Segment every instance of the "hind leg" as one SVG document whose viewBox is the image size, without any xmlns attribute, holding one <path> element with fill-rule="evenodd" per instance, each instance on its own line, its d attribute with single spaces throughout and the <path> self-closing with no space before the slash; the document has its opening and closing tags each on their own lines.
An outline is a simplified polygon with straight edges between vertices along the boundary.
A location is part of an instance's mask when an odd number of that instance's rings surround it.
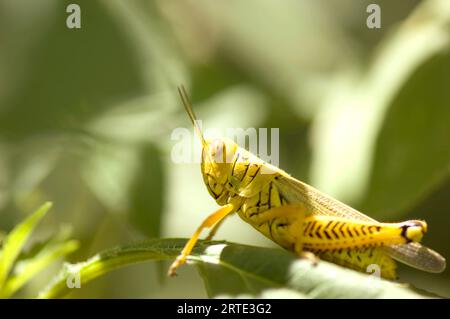
<svg viewBox="0 0 450 319">
<path fill-rule="evenodd" d="M 303 250 L 303 239 L 302 235 L 304 231 L 306 211 L 303 205 L 297 204 L 288 204 L 286 205 L 278 206 L 265 211 L 258 214 L 257 217 L 252 219 L 251 222 L 255 224 L 263 224 L 269 222 L 271 228 L 268 232 L 270 238 L 284 247 L 295 252 L 299 256 L 308 260 L 314 265 L 317 265 L 318 258 L 314 253 Z M 286 227 L 280 229 L 276 226 L 282 225 Z"/>
</svg>

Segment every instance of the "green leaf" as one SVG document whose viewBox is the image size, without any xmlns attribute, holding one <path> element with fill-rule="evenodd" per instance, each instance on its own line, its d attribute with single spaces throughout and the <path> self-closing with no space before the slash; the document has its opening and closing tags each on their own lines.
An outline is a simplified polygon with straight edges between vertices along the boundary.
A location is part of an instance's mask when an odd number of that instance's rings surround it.
<svg viewBox="0 0 450 319">
<path fill-rule="evenodd" d="M 16 40 L 9 38 L 10 46 L 15 49 L 17 58 L 12 60 L 27 66 L 26 76 L 18 77 L 21 81 L 10 87 L 15 88 L 8 93 L 0 119 L 0 134 L 13 142 L 49 132 L 54 136 L 58 132 L 65 132 L 82 129 L 82 124 L 110 107 L 109 102 L 143 94 L 146 90 L 139 66 L 132 61 L 136 51 L 131 47 L 125 33 L 127 29 L 118 24 L 114 16 L 99 2 L 86 2 L 83 6 L 83 32 L 73 32 L 69 29 L 59 27 L 65 24 L 66 15 L 64 14 L 66 5 L 62 2 L 55 2 L 48 12 L 42 7 L 47 27 L 38 35 L 35 30 L 29 30 L 30 35 L 39 37 L 40 41 L 24 40 L 24 46 L 18 46 Z M 34 53 L 33 59 L 28 60 L 19 58 L 27 51 Z M 30 19 L 35 19 L 38 14 L 30 12 Z M 7 39 L 13 35 L 5 34 Z M 34 24 L 40 24 L 38 19 Z M 14 73 L 14 68 L 9 71 Z M 11 74 L 6 79 L 12 78 Z"/>
<path fill-rule="evenodd" d="M 26 241 L 38 223 L 45 215 L 52 205 L 53 203 L 47 202 L 24 221 L 15 227 L 6 237 L 3 242 L 2 250 L 0 252 L 0 288 L 1 290 L 10 271 L 21 251 Z"/>
<path fill-rule="evenodd" d="M 87 184 L 99 200 L 111 213 L 115 213 L 126 219 L 138 230 L 149 237 L 156 237 L 160 236 L 161 217 L 164 206 L 165 176 L 161 152 L 155 144 L 144 144 L 139 147 L 118 145 L 113 143 L 97 143 L 90 157 L 84 164 L 82 170 L 83 177 Z"/>
<path fill-rule="evenodd" d="M 165 180 L 165 173 L 161 154 L 157 147 L 153 145 L 146 145 L 141 149 L 140 156 L 140 164 L 132 182 L 129 191 L 130 205 L 128 218 L 134 227 L 149 237 L 160 237 L 161 217 L 163 212 L 164 202 Z"/>
<path fill-rule="evenodd" d="M 67 255 L 78 249 L 79 245 L 78 241 L 68 239 L 70 232 L 61 229 L 60 233 L 45 242 L 34 245 L 27 254 L 21 254 L 17 260 L 14 267 L 14 275 L 10 276 L 0 292 L 0 298 L 7 298 L 11 296 L 38 273 L 60 257 Z"/>
<path fill-rule="evenodd" d="M 377 140 L 376 150 L 369 188 L 364 206 L 368 211 L 377 212 L 384 217 L 388 217 L 391 213 L 409 209 L 422 200 L 444 182 L 448 176 L 450 164 L 450 92 L 447 87 L 450 80 L 450 54 L 437 54 L 425 64 L 416 70 L 407 83 L 398 94 L 391 105 Z"/>
<path fill-rule="evenodd" d="M 311 170 L 311 183 L 320 190 L 349 203 L 362 203 L 359 208 L 377 218 L 386 217 L 398 217 L 408 207 L 424 197 L 425 193 L 438 186 L 447 173 L 450 161 L 448 149 L 449 94 L 446 88 L 449 78 L 448 48 L 450 44 L 450 8 L 447 0 L 423 1 L 406 20 L 379 44 L 371 63 L 364 72 L 344 78 L 328 98 L 322 112 L 313 123 L 315 140 Z"/>
<path fill-rule="evenodd" d="M 277 292 L 268 295 L 279 298 L 284 297 L 301 296 L 312 298 L 424 298 L 428 296 L 410 289 L 408 285 L 391 282 L 343 268 L 324 261 L 319 261 L 317 266 L 313 266 L 310 261 L 302 259 L 284 250 L 255 247 L 230 243 L 199 241 L 187 262 L 193 262 L 198 266 L 208 292 L 209 296 L 232 295 L 259 295 L 263 296 L 269 292 Z M 74 264 L 66 264 L 60 273 L 48 287 L 39 294 L 39 298 L 53 298 L 62 297 L 71 291 L 66 283 L 74 276 L 78 276 L 81 287 L 90 281 L 115 269 L 139 262 L 155 260 L 166 260 L 175 258 L 181 251 L 186 241 L 182 239 L 156 239 L 115 248 L 96 255 L 85 262 Z M 183 281 L 180 276 L 177 280 Z"/>
</svg>

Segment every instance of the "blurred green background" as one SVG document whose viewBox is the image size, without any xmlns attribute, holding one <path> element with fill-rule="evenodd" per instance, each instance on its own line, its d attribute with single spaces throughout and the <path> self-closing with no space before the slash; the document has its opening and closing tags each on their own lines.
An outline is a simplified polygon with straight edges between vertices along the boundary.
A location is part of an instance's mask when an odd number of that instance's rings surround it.
<svg viewBox="0 0 450 319">
<path fill-rule="evenodd" d="M 450 254 L 450 51 L 450 2 L 446 0 L 418 1 L 376 1 L 381 7 L 382 29 L 368 29 L 366 25 L 368 1 L 353 0 L 335 1 L 256 1 L 155 1 L 133 0 L 75 1 L 81 8 L 81 29 L 68 29 L 66 7 L 74 1 L 46 0 L 0 0 L 0 230 L 7 231 L 45 201 L 50 200 L 56 204 L 35 236 L 37 241 L 62 225 L 70 225 L 74 238 L 81 240 L 81 248 L 68 259 L 73 262 L 84 260 L 103 249 L 149 237 L 188 237 L 206 214 L 218 207 L 203 184 L 198 164 L 176 164 L 171 161 L 172 129 L 191 126 L 177 95 L 176 86 L 182 83 L 189 89 L 196 113 L 206 127 L 255 127 L 280 128 L 280 167 L 296 177 L 380 220 L 426 219 L 430 229 L 423 242 L 448 258 Z M 206 297 L 202 282 L 193 267 L 182 267 L 176 279 L 165 279 L 166 264 L 147 263 L 126 268 L 109 274 L 73 293 L 73 297 L 160 297 Z M 401 280 L 445 296 L 450 296 L 450 270 L 440 274 L 428 274 L 401 266 L 399 273 Z M 224 224 L 216 238 L 263 246 L 275 245 L 234 216 Z M 23 296 L 34 295 L 61 266 L 55 265 L 38 276 L 21 292 Z"/>
</svg>

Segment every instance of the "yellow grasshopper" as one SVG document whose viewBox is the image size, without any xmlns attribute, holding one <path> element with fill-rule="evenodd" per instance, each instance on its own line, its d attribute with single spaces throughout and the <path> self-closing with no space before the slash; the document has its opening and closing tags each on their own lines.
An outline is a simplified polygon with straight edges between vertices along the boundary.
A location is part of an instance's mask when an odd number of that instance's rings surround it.
<svg viewBox="0 0 450 319">
<path fill-rule="evenodd" d="M 213 228 L 207 238 L 211 240 L 226 217 L 235 213 L 267 237 L 286 249 L 305 257 L 315 256 L 358 271 L 365 272 L 368 266 L 374 264 L 378 265 L 382 277 L 388 279 L 396 279 L 396 260 L 421 270 L 437 273 L 445 269 L 446 261 L 440 254 L 419 244 L 427 229 L 425 221 L 413 220 L 397 223 L 381 223 L 326 195 L 314 188 L 292 177 L 281 169 L 265 162 L 228 139 L 205 140 L 196 118 L 184 87 L 178 88 L 184 106 L 202 143 L 202 155 L 201 170 L 205 184 L 210 194 L 221 207 L 205 219 L 187 243 L 182 252 L 171 265 L 168 274 L 174 276 L 178 267 L 183 264 L 195 245 L 202 231 L 207 228 Z"/>
</svg>

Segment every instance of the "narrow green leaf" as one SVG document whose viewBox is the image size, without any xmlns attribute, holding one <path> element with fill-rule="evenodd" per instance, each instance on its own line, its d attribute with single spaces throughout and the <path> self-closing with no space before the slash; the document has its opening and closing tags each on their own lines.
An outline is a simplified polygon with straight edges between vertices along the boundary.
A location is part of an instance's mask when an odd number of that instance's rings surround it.
<svg viewBox="0 0 450 319">
<path fill-rule="evenodd" d="M 240 295 L 261 296 L 275 288 L 277 293 L 271 295 L 278 298 L 285 297 L 299 296 L 313 298 L 423 298 L 427 296 L 412 290 L 405 284 L 400 284 L 376 278 L 334 265 L 320 260 L 317 266 L 313 266 L 310 261 L 302 259 L 284 250 L 255 247 L 230 243 L 200 241 L 187 261 L 197 264 L 210 296 L 227 295 Z M 67 282 L 77 277 L 81 286 L 96 278 L 113 270 L 135 263 L 154 260 L 166 260 L 175 258 L 182 249 L 187 240 L 181 239 L 155 239 L 140 243 L 115 248 L 96 255 L 85 262 L 74 264 L 66 264 L 60 273 L 48 287 L 39 294 L 38 298 L 54 298 L 63 297 L 71 291 Z M 183 280 L 179 278 L 174 280 Z"/>
<path fill-rule="evenodd" d="M 0 292 L 0 298 L 8 298 L 20 289 L 25 284 L 38 273 L 50 264 L 60 257 L 65 256 L 75 251 L 79 247 L 79 243 L 73 239 L 65 242 L 52 243 L 40 250 L 38 254 L 33 257 L 16 263 L 15 269 L 18 273 L 10 277 L 5 284 L 4 288 Z"/>
<path fill-rule="evenodd" d="M 19 255 L 26 241 L 38 223 L 45 215 L 52 205 L 52 202 L 47 202 L 24 221 L 15 227 L 4 239 L 2 249 L 0 253 L 0 290 L 2 289 L 6 279 L 16 259 Z"/>
</svg>

